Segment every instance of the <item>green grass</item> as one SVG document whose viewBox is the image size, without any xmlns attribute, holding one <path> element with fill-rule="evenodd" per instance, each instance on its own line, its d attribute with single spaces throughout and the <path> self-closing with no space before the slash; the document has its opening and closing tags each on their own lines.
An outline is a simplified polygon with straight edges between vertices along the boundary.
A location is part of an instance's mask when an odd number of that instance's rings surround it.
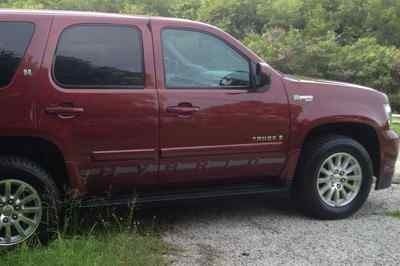
<svg viewBox="0 0 400 266">
<path fill-rule="evenodd" d="M 39 265 L 44 266 L 78 266 L 82 265 L 95 266 L 107 266 L 156 265 L 166 265 L 163 255 L 166 251 L 166 247 L 158 237 L 149 235 L 139 235 L 135 233 L 110 232 L 102 235 L 84 236 L 73 237 L 69 239 L 61 237 L 50 243 L 48 247 L 34 248 L 30 248 L 26 246 L 19 247 L 15 250 L 6 252 L 0 256 L 1 265 L 8 266 L 35 266 Z"/>
<path fill-rule="evenodd" d="M 400 210 L 397 211 L 389 212 L 388 215 L 389 216 L 400 219 Z"/>
<path fill-rule="evenodd" d="M 55 240 L 51 241 L 47 246 L 28 247 L 28 245 L 23 245 L 13 249 L 7 250 L 0 250 L 0 266 L 7 266 L 107 266 L 166 265 L 167 263 L 165 255 L 169 250 L 167 245 L 163 242 L 155 231 L 154 224 L 147 228 L 138 228 L 133 221 L 133 213 L 125 210 L 121 217 L 117 210 L 111 208 L 91 209 L 93 210 L 84 209 L 84 211 L 77 208 L 66 212 L 63 225 Z"/>
<path fill-rule="evenodd" d="M 392 123 L 391 125 L 392 129 L 396 131 L 396 133 L 400 135 L 400 123 Z"/>
</svg>

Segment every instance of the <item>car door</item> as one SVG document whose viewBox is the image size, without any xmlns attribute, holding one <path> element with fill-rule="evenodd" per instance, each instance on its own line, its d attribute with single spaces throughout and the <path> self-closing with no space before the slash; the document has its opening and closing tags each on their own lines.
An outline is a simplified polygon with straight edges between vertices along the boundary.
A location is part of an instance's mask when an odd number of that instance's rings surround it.
<svg viewBox="0 0 400 266">
<path fill-rule="evenodd" d="M 37 94 L 35 91 L 37 84 L 35 79 L 33 79 L 38 71 L 46 42 L 46 36 L 49 34 L 51 18 L 50 16 L 36 16 L 24 14 L 13 13 L 9 11 L 0 12 L 0 105 L 3 110 L 14 110 L 11 116 L 3 113 L 1 120 L 2 127 L 1 132 L 2 135 L 16 136 L 23 136 L 31 134 L 36 125 L 32 112 L 36 104 L 36 98 Z"/>
<path fill-rule="evenodd" d="M 152 184 L 156 182 L 158 159 L 157 152 L 158 136 L 158 108 L 157 95 L 154 85 L 154 69 L 151 36 L 147 26 L 148 19 L 136 18 L 101 16 L 55 16 L 41 73 L 41 95 L 39 111 L 39 126 L 44 133 L 48 135 L 63 147 L 69 168 L 77 172 L 82 186 L 90 193 L 125 191 L 139 185 Z"/>
<path fill-rule="evenodd" d="M 279 75 L 271 70 L 271 83 L 257 91 L 251 90 L 252 64 L 261 60 L 231 37 L 213 27 L 198 23 L 155 19 L 152 22 L 152 31 L 155 45 L 160 109 L 160 144 L 161 152 L 159 176 L 161 182 L 168 183 L 239 182 L 259 179 L 263 180 L 278 176 L 282 170 L 287 156 L 289 120 L 287 98 Z"/>
</svg>

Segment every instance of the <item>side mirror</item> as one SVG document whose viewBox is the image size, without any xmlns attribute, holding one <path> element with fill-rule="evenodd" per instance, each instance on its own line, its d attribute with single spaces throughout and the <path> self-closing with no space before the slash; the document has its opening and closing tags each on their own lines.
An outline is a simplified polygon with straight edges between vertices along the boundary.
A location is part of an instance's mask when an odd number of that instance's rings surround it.
<svg viewBox="0 0 400 266">
<path fill-rule="evenodd" d="M 271 78 L 268 72 L 269 69 L 266 64 L 262 63 L 253 63 L 252 78 L 252 87 L 251 91 L 258 92 L 267 90 L 270 86 L 271 82 Z"/>
</svg>

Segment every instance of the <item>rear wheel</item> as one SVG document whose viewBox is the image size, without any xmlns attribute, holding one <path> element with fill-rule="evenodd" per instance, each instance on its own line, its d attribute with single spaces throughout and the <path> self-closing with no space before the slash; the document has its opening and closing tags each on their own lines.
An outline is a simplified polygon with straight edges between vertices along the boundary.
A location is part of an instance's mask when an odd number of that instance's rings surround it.
<svg viewBox="0 0 400 266">
<path fill-rule="evenodd" d="M 56 229 L 57 223 L 57 208 L 58 192 L 48 173 L 32 162 L 26 159 L 11 157 L 2 157 L 0 160 L 0 246 L 14 246 L 26 241 L 30 243 L 38 242 L 45 243 Z"/>
<path fill-rule="evenodd" d="M 322 219 L 336 219 L 345 218 L 353 214 L 361 207 L 366 200 L 370 191 L 372 182 L 372 163 L 369 154 L 361 144 L 350 138 L 342 136 L 325 136 L 312 142 L 307 145 L 300 161 L 298 175 L 295 180 L 294 185 L 294 194 L 301 210 L 306 214 L 310 216 Z"/>
</svg>

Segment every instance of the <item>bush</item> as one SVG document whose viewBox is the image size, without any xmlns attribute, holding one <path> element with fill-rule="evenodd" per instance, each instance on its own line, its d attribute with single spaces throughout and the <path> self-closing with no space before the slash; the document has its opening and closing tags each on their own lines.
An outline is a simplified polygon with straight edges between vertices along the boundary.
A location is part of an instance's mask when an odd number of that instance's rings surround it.
<svg viewBox="0 0 400 266">
<path fill-rule="evenodd" d="M 306 38 L 300 30 L 294 29 L 287 31 L 280 29 L 273 29 L 261 35 L 253 34 L 248 35 L 244 41 L 248 47 L 257 53 L 273 66 L 285 73 L 296 74 L 343 81 L 356 83 L 372 87 L 388 93 L 395 94 L 399 92 L 398 87 L 398 83 L 395 76 L 398 72 L 395 67 L 399 65 L 400 51 L 393 46 L 384 46 L 379 44 L 375 38 L 362 38 L 351 44 L 347 45 L 342 45 L 337 42 L 333 32 L 328 32 L 325 36 L 310 38 Z"/>
<path fill-rule="evenodd" d="M 199 9 L 198 18 L 203 21 L 217 26 L 229 32 L 237 38 L 242 39 L 247 34 L 253 32 L 260 32 L 265 24 L 266 18 L 261 16 L 257 16 L 257 8 L 259 4 L 268 4 L 268 1 L 258 0 L 205 0 Z"/>
<path fill-rule="evenodd" d="M 393 95 L 389 95 L 390 102 L 392 109 L 393 112 L 396 113 L 400 113 L 400 94 L 391 94 Z"/>
<path fill-rule="evenodd" d="M 375 38 L 369 37 L 371 38 L 361 38 L 352 44 L 344 46 L 339 49 L 338 54 L 330 60 L 337 66 L 333 72 L 327 74 L 337 79 L 361 84 L 372 87 L 387 93 L 399 93 L 398 83 L 393 76 L 396 63 L 399 62 L 399 50 L 392 46 L 384 46 L 379 44 Z"/>
</svg>

